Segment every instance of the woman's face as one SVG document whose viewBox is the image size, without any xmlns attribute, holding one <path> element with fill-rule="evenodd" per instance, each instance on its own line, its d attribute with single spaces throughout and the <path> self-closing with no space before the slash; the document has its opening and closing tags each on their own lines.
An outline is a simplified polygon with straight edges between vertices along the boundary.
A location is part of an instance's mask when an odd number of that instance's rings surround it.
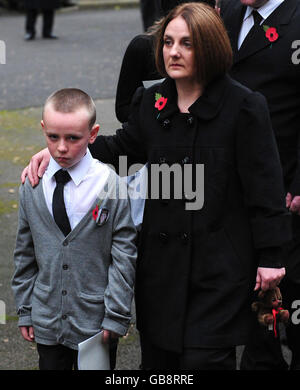
<svg viewBox="0 0 300 390">
<path fill-rule="evenodd" d="M 186 80 L 193 81 L 196 77 L 196 71 L 194 49 L 192 44 L 191 37 L 188 27 L 184 19 L 180 15 L 171 21 L 167 26 L 165 31 L 164 38 L 163 55 L 166 72 L 173 80 Z"/>
</svg>

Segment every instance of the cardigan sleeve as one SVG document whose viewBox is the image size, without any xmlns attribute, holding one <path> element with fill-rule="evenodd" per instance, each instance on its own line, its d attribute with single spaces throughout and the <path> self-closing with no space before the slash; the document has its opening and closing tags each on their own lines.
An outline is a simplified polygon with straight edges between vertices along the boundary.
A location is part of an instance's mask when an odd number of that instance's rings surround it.
<svg viewBox="0 0 300 390">
<path fill-rule="evenodd" d="M 283 266 L 282 249 L 292 236 L 291 229 L 291 216 L 285 206 L 285 195 L 281 165 L 274 135 L 265 98 L 260 93 L 250 93 L 244 100 L 239 116 L 237 127 L 236 152 L 238 168 L 244 192 L 244 201 L 249 211 L 253 240 L 260 257 L 259 266 L 279 268 Z"/>
<path fill-rule="evenodd" d="M 111 263 L 108 272 L 108 283 L 104 294 L 105 304 L 105 315 L 102 324 L 102 328 L 113 331 L 121 335 L 126 335 L 131 318 L 131 308 L 135 278 L 135 271 L 137 255 L 136 240 L 136 230 L 132 220 L 129 201 L 127 196 L 125 197 L 120 197 L 113 225 L 111 255 Z M 127 194 L 127 186 L 125 182 L 119 181 L 119 185 L 123 187 L 118 193 Z"/>
<path fill-rule="evenodd" d="M 32 326 L 31 315 L 31 310 L 32 294 L 34 285 L 38 270 L 34 250 L 34 246 L 29 224 L 27 220 L 25 203 L 25 188 L 27 184 L 26 183 L 20 187 L 19 196 L 19 215 L 15 249 L 14 252 L 14 259 L 15 269 L 12 281 L 12 287 L 15 299 L 16 307 L 19 318 L 18 326 Z"/>
</svg>

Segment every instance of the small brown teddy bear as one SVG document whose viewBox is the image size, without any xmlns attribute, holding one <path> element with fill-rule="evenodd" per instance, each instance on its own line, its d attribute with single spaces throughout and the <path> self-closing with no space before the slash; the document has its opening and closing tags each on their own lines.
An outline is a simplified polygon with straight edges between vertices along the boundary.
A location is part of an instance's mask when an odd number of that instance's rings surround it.
<svg viewBox="0 0 300 390">
<path fill-rule="evenodd" d="M 276 323 L 279 322 L 287 323 L 289 319 L 289 312 L 281 307 L 282 301 L 282 297 L 279 287 L 275 287 L 277 288 L 265 291 L 260 291 L 258 295 L 259 301 L 252 303 L 252 310 L 257 313 L 258 321 L 261 325 L 271 327 L 274 331 L 274 336 L 277 337 Z"/>
</svg>

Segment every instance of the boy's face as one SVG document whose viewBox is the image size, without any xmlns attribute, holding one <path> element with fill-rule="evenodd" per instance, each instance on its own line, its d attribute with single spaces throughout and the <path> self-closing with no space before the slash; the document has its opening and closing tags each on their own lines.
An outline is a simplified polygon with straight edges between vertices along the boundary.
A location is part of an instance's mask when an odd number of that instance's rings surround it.
<svg viewBox="0 0 300 390">
<path fill-rule="evenodd" d="M 89 126 L 89 115 L 86 108 L 82 108 L 72 113 L 63 113 L 55 111 L 49 103 L 44 110 L 44 118 L 41 122 L 49 151 L 54 160 L 63 168 L 69 168 L 79 162 L 86 152 L 88 145 L 94 142 L 97 136 L 99 129 L 99 125 L 94 125 L 90 131 Z"/>
</svg>

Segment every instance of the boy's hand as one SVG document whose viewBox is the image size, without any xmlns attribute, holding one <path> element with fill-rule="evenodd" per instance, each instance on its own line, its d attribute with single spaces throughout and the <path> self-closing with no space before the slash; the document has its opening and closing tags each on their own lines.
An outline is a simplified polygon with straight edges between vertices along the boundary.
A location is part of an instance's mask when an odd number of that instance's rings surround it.
<svg viewBox="0 0 300 390">
<path fill-rule="evenodd" d="M 34 340 L 34 331 L 32 326 L 20 326 L 19 328 L 22 335 L 24 339 L 30 342 L 33 342 Z"/>
<path fill-rule="evenodd" d="M 39 182 L 39 180 L 43 175 L 45 171 L 48 166 L 50 159 L 50 154 L 47 147 L 36 154 L 32 157 L 29 164 L 23 171 L 21 176 L 21 180 L 24 185 L 24 183 L 27 175 L 32 187 L 36 186 Z"/>
<path fill-rule="evenodd" d="M 108 343 L 111 338 L 114 339 L 121 337 L 122 336 L 112 331 L 107 330 L 103 330 L 103 334 L 102 339 L 103 343 Z"/>
</svg>

